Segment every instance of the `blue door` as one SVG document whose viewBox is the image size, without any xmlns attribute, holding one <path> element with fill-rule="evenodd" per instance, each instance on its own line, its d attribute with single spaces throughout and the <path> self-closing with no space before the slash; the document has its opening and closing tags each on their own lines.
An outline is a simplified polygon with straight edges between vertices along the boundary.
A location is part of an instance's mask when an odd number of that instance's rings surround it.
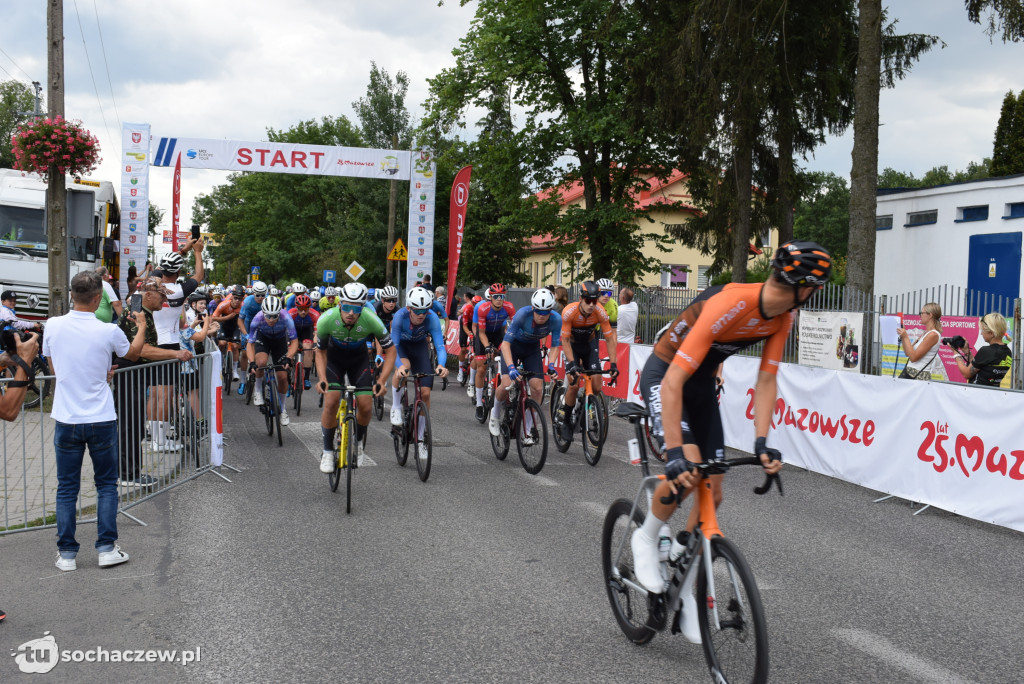
<svg viewBox="0 0 1024 684">
<path fill-rule="evenodd" d="M 980 316 L 992 311 L 998 311 L 1005 316 L 1013 315 L 1013 300 L 1020 296 L 1020 276 L 1022 245 L 1022 232 L 970 235 L 967 311 L 967 316 Z"/>
</svg>

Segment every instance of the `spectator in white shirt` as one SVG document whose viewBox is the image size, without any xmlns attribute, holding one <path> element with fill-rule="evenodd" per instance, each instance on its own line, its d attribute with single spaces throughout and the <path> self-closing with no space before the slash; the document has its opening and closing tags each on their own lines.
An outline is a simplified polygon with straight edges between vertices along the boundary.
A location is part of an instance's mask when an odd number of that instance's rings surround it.
<svg viewBox="0 0 1024 684">
<path fill-rule="evenodd" d="M 137 360 L 145 341 L 146 320 L 142 314 L 134 314 L 139 328 L 131 344 L 118 326 L 103 323 L 94 316 L 103 294 L 101 277 L 95 271 L 83 271 L 71 280 L 72 312 L 48 321 L 42 348 L 57 379 L 51 414 L 55 422 L 54 438 L 58 483 L 56 502 L 58 553 L 55 566 L 62 571 L 76 570 L 76 556 L 80 547 L 75 538 L 76 525 L 75 508 L 80 489 L 82 463 L 86 445 L 92 461 L 97 495 L 97 549 L 101 568 L 128 561 L 128 555 L 117 546 L 117 517 L 118 437 L 113 397 L 108 384 L 112 355 Z"/>
<path fill-rule="evenodd" d="M 638 319 L 638 306 L 633 300 L 634 296 L 634 292 L 631 288 L 625 287 L 620 290 L 619 297 L 617 339 L 618 343 L 624 343 L 631 344 L 635 342 L 636 331 L 636 327 Z"/>
</svg>

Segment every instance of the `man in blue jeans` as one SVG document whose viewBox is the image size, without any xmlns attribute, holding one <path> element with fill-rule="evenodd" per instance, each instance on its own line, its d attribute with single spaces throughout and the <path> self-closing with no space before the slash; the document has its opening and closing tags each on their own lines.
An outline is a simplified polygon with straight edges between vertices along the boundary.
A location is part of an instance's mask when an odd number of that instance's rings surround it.
<svg viewBox="0 0 1024 684">
<path fill-rule="evenodd" d="M 128 555 L 117 546 L 117 516 L 118 436 L 113 397 L 107 381 L 114 355 L 133 360 L 137 359 L 145 342 L 146 319 L 142 313 L 134 313 L 138 328 L 131 345 L 119 327 L 100 322 L 94 315 L 102 297 L 102 280 L 93 270 L 75 275 L 71 282 L 72 312 L 48 320 L 42 348 L 56 377 L 56 385 L 51 414 L 55 422 L 54 442 L 57 466 L 58 486 L 56 501 L 58 551 L 55 566 L 62 571 L 76 570 L 76 556 L 80 546 L 75 539 L 76 523 L 76 506 L 81 484 L 81 469 L 86 445 L 92 459 L 97 496 L 97 549 L 101 568 L 128 561 Z"/>
</svg>

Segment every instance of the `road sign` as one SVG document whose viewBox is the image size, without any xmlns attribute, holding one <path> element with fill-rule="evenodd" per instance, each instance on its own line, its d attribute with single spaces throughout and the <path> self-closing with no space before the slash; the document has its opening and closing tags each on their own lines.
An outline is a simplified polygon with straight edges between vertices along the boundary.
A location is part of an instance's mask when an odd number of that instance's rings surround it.
<svg viewBox="0 0 1024 684">
<path fill-rule="evenodd" d="M 251 269 L 251 274 L 255 275 L 259 275 L 260 273 L 260 267 L 258 266 L 252 266 Z"/>
<path fill-rule="evenodd" d="M 323 282 L 328 283 L 332 283 L 336 282 L 336 271 L 332 270 L 324 270 L 323 275 Z"/>
<path fill-rule="evenodd" d="M 365 273 L 365 269 L 357 262 L 353 261 L 344 272 L 354 281 L 358 281 L 359 277 L 364 273 Z"/>
<path fill-rule="evenodd" d="M 400 237 L 396 242 L 386 260 L 405 261 L 408 257 L 408 252 Z"/>
</svg>

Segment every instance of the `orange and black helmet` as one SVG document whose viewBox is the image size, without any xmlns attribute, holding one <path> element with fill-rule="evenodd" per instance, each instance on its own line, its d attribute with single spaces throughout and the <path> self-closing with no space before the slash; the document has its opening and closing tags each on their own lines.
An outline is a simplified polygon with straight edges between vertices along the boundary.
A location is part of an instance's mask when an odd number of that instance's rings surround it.
<svg viewBox="0 0 1024 684">
<path fill-rule="evenodd" d="M 817 243 L 806 241 L 795 240 L 784 243 L 776 252 L 772 262 L 772 266 L 778 279 L 785 283 L 795 287 L 810 286 L 822 286 L 829 282 L 832 266 L 832 260 L 828 251 Z"/>
</svg>

